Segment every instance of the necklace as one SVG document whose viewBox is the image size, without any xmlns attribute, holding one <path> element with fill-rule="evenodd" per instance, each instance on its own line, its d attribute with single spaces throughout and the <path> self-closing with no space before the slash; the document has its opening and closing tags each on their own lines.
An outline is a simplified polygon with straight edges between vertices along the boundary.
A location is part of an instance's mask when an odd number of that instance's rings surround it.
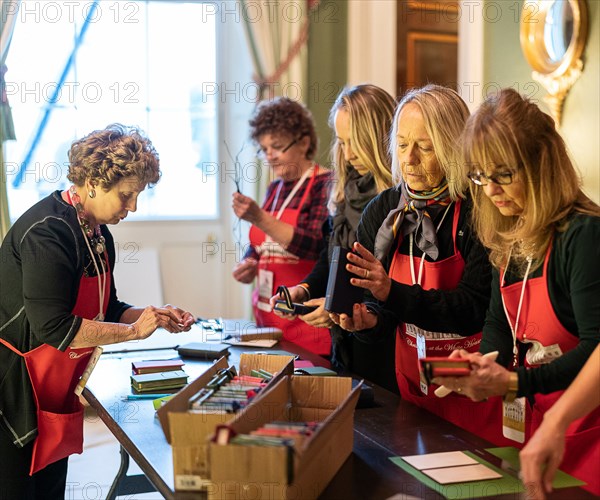
<svg viewBox="0 0 600 500">
<path fill-rule="evenodd" d="M 105 250 L 105 239 L 101 233 L 99 224 L 92 228 L 89 221 L 86 217 L 80 198 L 76 191 L 75 186 L 71 186 L 69 189 L 69 195 L 71 203 L 76 210 L 79 223 L 82 230 L 89 240 L 90 240 L 92 249 L 96 254 L 101 255 Z"/>
<path fill-rule="evenodd" d="M 78 221 L 87 247 L 97 275 L 99 304 L 99 312 L 93 321 L 104 321 L 104 302 L 107 279 L 106 275 L 108 270 L 105 267 L 102 255 L 105 250 L 105 239 L 101 234 L 99 225 L 92 229 L 88 219 L 86 218 L 80 198 L 76 191 L 74 186 L 71 186 L 68 192 L 69 200 L 72 206 L 76 209 Z M 98 256 L 98 262 L 96 261 L 95 252 Z"/>
</svg>

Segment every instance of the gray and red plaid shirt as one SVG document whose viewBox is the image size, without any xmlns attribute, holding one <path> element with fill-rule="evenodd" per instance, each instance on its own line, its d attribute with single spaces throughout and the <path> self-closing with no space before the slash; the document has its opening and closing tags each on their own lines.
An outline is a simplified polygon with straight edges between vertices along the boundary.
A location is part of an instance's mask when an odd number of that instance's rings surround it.
<svg viewBox="0 0 600 500">
<path fill-rule="evenodd" d="M 326 244 L 326 240 L 323 238 L 322 227 L 329 214 L 327 207 L 333 176 L 331 171 L 320 168 L 320 172 L 316 177 L 306 201 L 300 212 L 291 243 L 285 248 L 288 252 L 302 259 L 316 260 L 320 252 Z M 271 201 L 262 208 L 273 214 L 277 212 L 294 187 L 297 181 L 288 181 L 284 183 L 278 196 L 274 200 L 273 192 L 278 188 L 280 181 L 272 181 L 268 187 L 265 199 Z M 297 191 L 286 208 L 297 209 L 310 182 L 305 182 Z M 243 258 L 253 257 L 258 259 L 258 255 L 254 247 L 250 247 Z"/>
</svg>

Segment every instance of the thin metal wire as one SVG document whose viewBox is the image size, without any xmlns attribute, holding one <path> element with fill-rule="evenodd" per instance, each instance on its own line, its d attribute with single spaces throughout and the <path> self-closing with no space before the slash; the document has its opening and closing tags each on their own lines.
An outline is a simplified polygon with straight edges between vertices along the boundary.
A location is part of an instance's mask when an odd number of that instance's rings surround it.
<svg viewBox="0 0 600 500">
<path fill-rule="evenodd" d="M 236 187 L 236 191 L 241 194 L 240 186 L 241 180 L 241 169 L 240 156 L 245 149 L 246 143 L 244 142 L 235 157 L 233 156 L 229 147 L 227 141 L 223 140 L 224 144 L 229 157 L 233 163 L 234 169 L 234 182 Z M 232 230 L 235 244 L 241 248 L 242 232 L 242 222 L 240 218 L 237 218 L 233 225 Z"/>
<path fill-rule="evenodd" d="M 245 141 L 242 145 L 240 149 L 234 158 L 226 141 L 224 139 L 224 144 L 227 152 L 230 158 L 234 165 L 234 184 L 235 182 L 237 192 L 241 193 L 240 189 L 241 175 L 241 164 L 239 158 L 246 145 Z"/>
</svg>

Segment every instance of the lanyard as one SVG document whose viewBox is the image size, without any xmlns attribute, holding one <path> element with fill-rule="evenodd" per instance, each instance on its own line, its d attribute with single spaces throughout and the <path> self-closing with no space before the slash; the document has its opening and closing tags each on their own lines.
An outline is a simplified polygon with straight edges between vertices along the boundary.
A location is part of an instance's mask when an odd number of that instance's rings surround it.
<svg viewBox="0 0 600 500">
<path fill-rule="evenodd" d="M 287 207 L 305 181 L 308 177 L 314 170 L 314 166 L 311 166 L 300 178 L 292 190 L 286 198 L 277 213 L 276 218 L 278 221 L 283 213 L 283 212 Z M 271 210 L 271 215 L 273 215 L 284 181 L 282 179 L 279 184 L 273 204 Z"/>
<path fill-rule="evenodd" d="M 99 301 L 99 312 L 95 319 L 93 320 L 104 321 L 104 301 L 107 277 L 107 269 L 105 268 L 102 256 L 98 256 L 99 267 L 87 236 L 83 228 L 80 223 L 80 229 L 84 237 L 84 239 L 97 274 Z M 70 203 L 73 205 L 72 199 L 69 191 L 67 191 Z M 78 222 L 81 222 L 78 213 L 77 215 Z M 102 268 L 102 273 L 100 273 L 100 268 Z"/>
<path fill-rule="evenodd" d="M 102 269 L 102 273 L 100 273 L 100 270 L 88 239 L 85 233 L 82 228 L 81 228 L 91 257 L 97 274 L 98 285 L 99 299 L 99 314 L 94 320 L 100 321 L 104 321 L 104 311 L 103 311 L 105 292 L 107 278 L 106 275 L 106 269 L 102 258 L 99 254 L 98 260 Z"/>
<path fill-rule="evenodd" d="M 525 290 L 526 284 L 532 263 L 532 259 L 530 255 L 527 258 L 527 268 L 523 279 L 521 291 L 514 327 L 510 319 L 503 294 L 501 292 L 501 297 L 503 306 L 507 321 L 511 329 L 513 341 L 513 366 L 517 367 L 518 359 L 517 334 L 520 316 Z M 500 286 L 504 287 L 506 273 L 509 265 L 512 252 L 512 247 L 511 247 L 505 268 L 503 272 Z"/>
<path fill-rule="evenodd" d="M 413 285 L 421 285 L 423 271 L 426 253 L 425 255 L 424 251 L 421 257 L 421 261 L 419 266 L 419 270 L 418 279 L 415 278 L 414 262 L 413 249 L 413 233 L 410 233 L 409 238 L 409 245 L 410 267 L 411 276 Z M 436 233 L 438 232 L 449 210 L 453 203 L 450 203 L 446 209 L 441 220 L 436 228 Z"/>
</svg>

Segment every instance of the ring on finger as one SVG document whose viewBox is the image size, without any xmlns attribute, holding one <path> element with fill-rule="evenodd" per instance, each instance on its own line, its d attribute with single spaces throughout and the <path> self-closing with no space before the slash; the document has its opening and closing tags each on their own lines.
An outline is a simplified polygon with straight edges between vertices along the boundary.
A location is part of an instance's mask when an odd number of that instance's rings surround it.
<svg viewBox="0 0 600 500">
<path fill-rule="evenodd" d="M 364 279 L 368 279 L 369 275 L 369 270 L 367 269 L 365 269 Z"/>
</svg>

